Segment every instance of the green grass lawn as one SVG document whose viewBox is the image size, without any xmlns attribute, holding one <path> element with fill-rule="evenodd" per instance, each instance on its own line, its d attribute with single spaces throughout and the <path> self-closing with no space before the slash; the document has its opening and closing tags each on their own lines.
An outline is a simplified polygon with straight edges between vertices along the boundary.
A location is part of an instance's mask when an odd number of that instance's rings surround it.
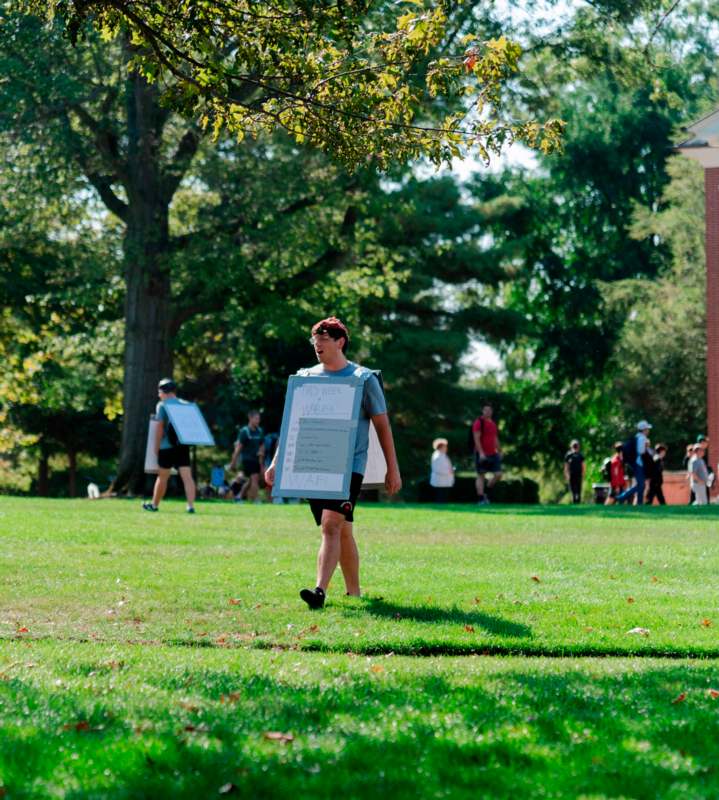
<svg viewBox="0 0 719 800">
<path fill-rule="evenodd" d="M 360 506 L 357 523 L 365 597 L 344 599 L 341 575 L 336 576 L 325 611 L 309 612 L 296 595 L 300 587 L 313 585 L 318 534 L 307 507 L 204 504 L 193 518 L 177 503 L 166 503 L 158 515 L 142 514 L 136 501 L 48 501 L 2 498 L 0 502 L 0 797 L 323 797 L 417 796 L 422 797 L 719 797 L 719 623 L 719 513 L 713 509 L 544 508 Z"/>
</svg>

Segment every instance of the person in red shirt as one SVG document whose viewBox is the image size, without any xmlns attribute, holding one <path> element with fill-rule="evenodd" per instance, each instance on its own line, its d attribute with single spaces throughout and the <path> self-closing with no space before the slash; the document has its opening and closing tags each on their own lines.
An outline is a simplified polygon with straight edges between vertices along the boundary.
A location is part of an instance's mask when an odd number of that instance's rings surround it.
<svg viewBox="0 0 719 800">
<path fill-rule="evenodd" d="M 493 408 L 488 403 L 483 406 L 481 417 L 477 418 L 472 426 L 475 454 L 475 464 L 477 473 L 476 484 L 479 505 L 489 504 L 486 490 L 492 489 L 501 478 L 501 453 L 499 444 L 497 424 L 492 420 Z M 491 473 L 492 477 L 485 490 L 486 473 Z"/>
<path fill-rule="evenodd" d="M 605 504 L 614 504 L 618 495 L 626 489 L 626 483 L 623 460 L 623 450 L 621 442 L 617 442 L 614 447 L 615 453 L 610 462 L 610 493 Z"/>
</svg>

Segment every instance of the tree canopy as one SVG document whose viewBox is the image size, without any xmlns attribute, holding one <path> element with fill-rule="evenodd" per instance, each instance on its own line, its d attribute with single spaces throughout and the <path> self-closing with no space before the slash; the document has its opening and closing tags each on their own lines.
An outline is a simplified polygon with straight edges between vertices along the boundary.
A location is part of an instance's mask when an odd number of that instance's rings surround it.
<svg viewBox="0 0 719 800">
<path fill-rule="evenodd" d="M 455 13 L 462 3 L 444 0 L 427 4 L 421 0 L 375 4 L 362 0 L 297 2 L 290 0 L 219 2 L 215 0 L 154 0 L 127 2 L 112 0 L 54 0 L 50 3 L 22 0 L 20 7 L 51 18 L 61 17 L 73 42 L 83 37 L 89 22 L 107 42 L 119 35 L 127 36 L 133 52 L 128 67 L 161 87 L 161 95 L 172 107 L 194 117 L 217 135 L 223 127 L 239 137 L 283 129 L 298 142 L 320 148 L 350 168 L 372 162 L 382 169 L 393 162 L 424 156 L 437 164 L 473 150 L 485 159 L 515 140 L 548 152 L 558 148 L 562 125 L 559 120 L 512 119 L 502 108 L 502 86 L 516 73 L 521 49 L 505 36 L 482 38 L 457 26 Z M 445 114 L 428 113 L 428 101 L 438 97 L 459 101 Z"/>
</svg>

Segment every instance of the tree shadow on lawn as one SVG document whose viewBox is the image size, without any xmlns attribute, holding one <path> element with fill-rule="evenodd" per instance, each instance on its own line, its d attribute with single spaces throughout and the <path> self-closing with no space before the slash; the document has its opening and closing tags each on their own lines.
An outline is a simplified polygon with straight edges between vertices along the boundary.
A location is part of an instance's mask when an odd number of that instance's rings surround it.
<svg viewBox="0 0 719 800">
<path fill-rule="evenodd" d="M 355 663 L 349 669 L 340 662 L 317 673 L 317 661 L 279 677 L 269 673 L 284 664 L 234 671 L 230 662 L 223 670 L 196 664 L 179 669 L 172 654 L 165 671 L 148 674 L 133 666 L 106 679 L 114 691 L 103 696 L 77 685 L 58 694 L 51 681 L 42 687 L 16 679 L 0 684 L 5 724 L 0 753 L 7 797 L 34 797 L 36 790 L 76 798 L 197 798 L 227 793 L 237 797 L 399 797 L 508 798 L 542 796 L 624 796 L 630 786 L 632 797 L 719 796 L 719 715 L 706 687 L 719 685 L 719 668 L 676 665 L 636 672 L 629 661 L 602 675 L 602 667 L 551 670 L 525 659 L 496 670 L 477 658 L 468 672 L 450 662 L 433 661 L 432 674 L 391 658 Z M 291 653 L 285 667 L 299 658 Z M 673 702 L 682 691 L 687 700 Z M 60 682 L 67 675 L 56 669 Z"/>
<path fill-rule="evenodd" d="M 410 606 L 388 602 L 380 597 L 365 596 L 361 598 L 363 605 L 363 610 L 374 616 L 397 620 L 405 619 L 425 623 L 450 624 L 461 626 L 470 626 L 480 628 L 489 633 L 500 636 L 517 637 L 529 637 L 533 636 L 531 627 L 499 617 L 482 613 L 478 611 L 465 611 L 456 606 L 445 608 L 437 606 L 425 605 Z"/>
</svg>

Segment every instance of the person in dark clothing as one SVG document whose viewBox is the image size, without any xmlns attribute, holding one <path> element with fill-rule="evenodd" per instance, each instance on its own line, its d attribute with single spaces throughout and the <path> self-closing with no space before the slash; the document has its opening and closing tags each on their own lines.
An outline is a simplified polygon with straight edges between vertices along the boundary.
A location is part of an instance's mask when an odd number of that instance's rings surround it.
<svg viewBox="0 0 719 800">
<path fill-rule="evenodd" d="M 564 458 L 564 472 L 572 497 L 572 502 L 576 504 L 581 503 L 581 489 L 586 469 L 584 458 L 580 451 L 580 444 L 578 440 L 573 440 L 570 444 L 570 448 Z"/>
<path fill-rule="evenodd" d="M 663 494 L 663 479 L 664 461 L 667 451 L 666 445 L 662 444 L 657 444 L 653 458 L 653 465 L 652 474 L 649 491 L 647 497 L 647 504 L 652 505 L 655 497 L 660 505 L 666 505 L 666 501 Z"/>
</svg>

